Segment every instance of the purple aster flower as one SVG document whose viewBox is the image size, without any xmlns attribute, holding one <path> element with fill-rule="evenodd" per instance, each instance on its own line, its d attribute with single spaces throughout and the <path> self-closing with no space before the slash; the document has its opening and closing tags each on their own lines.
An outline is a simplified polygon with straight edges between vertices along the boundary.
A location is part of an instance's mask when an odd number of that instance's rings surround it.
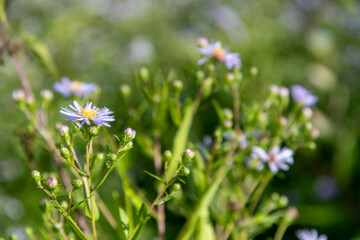
<svg viewBox="0 0 360 240">
<path fill-rule="evenodd" d="M 72 95 L 74 95 L 81 98 L 87 95 L 92 93 L 96 90 L 97 86 L 97 85 L 93 83 L 86 83 L 78 81 L 72 81 L 67 77 L 62 77 L 61 82 L 56 82 L 53 87 L 55 91 L 59 92 L 61 94 L 66 97 L 68 97 Z"/>
<path fill-rule="evenodd" d="M 318 98 L 317 97 L 313 95 L 305 88 L 299 85 L 296 85 L 291 88 L 291 90 L 292 96 L 295 102 L 299 103 L 302 105 L 310 107 L 311 106 L 315 104 L 318 100 Z"/>
<path fill-rule="evenodd" d="M 222 47 L 222 45 L 220 41 L 217 41 L 217 42 L 210 44 L 208 44 L 204 47 L 199 47 L 195 49 L 201 54 L 205 56 L 199 60 L 198 63 L 200 65 L 204 64 L 205 62 L 211 58 L 214 58 L 218 60 L 219 61 L 223 61 L 224 58 L 227 53 L 227 50 Z"/>
<path fill-rule="evenodd" d="M 257 146 L 253 146 L 255 147 L 252 147 L 252 158 L 257 159 L 255 158 L 259 158 L 262 162 L 267 162 L 271 171 L 275 174 L 281 169 L 286 171 L 290 169 L 289 168 L 288 164 L 293 164 L 294 161 L 292 155 L 293 157 L 293 152 L 290 148 L 285 147 L 281 149 L 277 146 L 273 148 L 268 152 Z"/>
<path fill-rule="evenodd" d="M 73 101 L 73 105 L 70 104 L 69 106 L 72 110 L 63 107 L 61 108 L 60 113 L 66 115 L 67 117 L 66 121 L 67 120 L 72 121 L 77 121 L 82 123 L 79 126 L 79 130 L 85 122 L 88 125 L 90 125 L 91 121 L 95 124 L 99 126 L 102 126 L 111 127 L 108 122 L 113 121 L 115 121 L 114 116 L 110 116 L 113 112 L 108 110 L 110 109 L 105 107 L 102 109 L 97 108 L 96 106 L 93 106 L 91 102 L 88 102 L 84 108 L 79 105 L 77 101 Z"/>
<path fill-rule="evenodd" d="M 323 235 L 318 236 L 318 232 L 314 229 L 311 230 L 307 229 L 302 229 L 304 230 L 299 230 L 296 232 L 296 236 L 297 236 L 299 240 L 327 240 L 327 236 L 322 234 Z"/>
<path fill-rule="evenodd" d="M 227 53 L 224 58 L 223 61 L 229 70 L 230 69 L 231 69 L 237 66 L 241 67 L 241 61 L 239 57 L 239 54 L 237 53 Z"/>
</svg>

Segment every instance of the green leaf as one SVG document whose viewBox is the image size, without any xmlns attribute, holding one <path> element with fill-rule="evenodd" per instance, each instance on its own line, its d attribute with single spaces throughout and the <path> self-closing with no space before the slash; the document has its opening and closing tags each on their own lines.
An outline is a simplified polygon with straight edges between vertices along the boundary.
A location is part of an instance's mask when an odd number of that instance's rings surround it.
<svg viewBox="0 0 360 240">
<path fill-rule="evenodd" d="M 123 208 L 119 208 L 119 215 L 121 224 L 119 224 L 119 234 L 120 240 L 126 240 L 128 236 L 129 226 L 129 220 L 127 215 Z"/>
<path fill-rule="evenodd" d="M 165 184 L 165 181 L 159 177 L 145 170 L 144 172 L 150 176 L 161 182 Z"/>
<path fill-rule="evenodd" d="M 133 233 L 131 234 L 131 238 L 129 239 L 133 240 L 137 239 L 142 231 L 148 219 L 148 212 L 147 207 L 145 203 L 143 203 L 139 210 L 138 214 L 137 215 L 138 223 L 135 228 Z"/>
<path fill-rule="evenodd" d="M 7 18 L 5 8 L 5 0 L 0 0 L 0 19 L 1 23 L 4 23 L 2 24 L 7 25 Z"/>
<path fill-rule="evenodd" d="M 57 79 L 59 76 L 58 71 L 51 55 L 49 50 L 46 45 L 34 36 L 29 33 L 22 33 L 21 36 L 25 44 L 27 49 L 31 54 L 44 68 L 48 70 L 48 71 L 53 77 Z"/>
<path fill-rule="evenodd" d="M 164 198 L 155 205 L 160 205 L 165 203 L 173 199 L 175 197 L 172 195 L 170 195 Z"/>
<path fill-rule="evenodd" d="M 181 158 L 181 154 L 184 152 L 188 138 L 189 133 L 193 119 L 193 115 L 195 110 L 196 107 L 197 109 L 197 104 L 194 102 L 192 102 L 186 106 L 184 110 L 184 117 L 182 122 L 175 136 L 173 144 L 173 156 L 169 163 L 168 172 L 168 177 L 171 178 L 174 174 L 178 165 L 178 163 Z"/>
<path fill-rule="evenodd" d="M 177 106 L 175 102 L 175 99 L 169 99 L 169 103 L 168 101 L 169 107 L 170 115 L 175 125 L 178 127 L 180 126 L 182 121 L 180 109 Z"/>
</svg>

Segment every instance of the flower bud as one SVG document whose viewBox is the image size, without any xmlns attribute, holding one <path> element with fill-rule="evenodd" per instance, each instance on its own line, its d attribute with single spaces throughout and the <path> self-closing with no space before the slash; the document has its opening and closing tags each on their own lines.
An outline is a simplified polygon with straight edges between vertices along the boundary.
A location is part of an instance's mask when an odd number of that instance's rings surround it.
<svg viewBox="0 0 360 240">
<path fill-rule="evenodd" d="M 173 86 L 176 92 L 180 92 L 183 88 L 183 82 L 179 80 L 175 80 L 173 83 Z"/>
<path fill-rule="evenodd" d="M 64 209 L 68 209 L 69 206 L 67 202 L 66 201 L 62 201 L 60 204 L 60 206 Z"/>
<path fill-rule="evenodd" d="M 278 95 L 279 93 L 279 87 L 276 85 L 271 85 L 269 89 L 270 89 L 271 96 L 272 95 Z"/>
<path fill-rule="evenodd" d="M 12 98 L 16 101 L 25 101 L 26 98 L 26 94 L 24 90 L 22 89 L 17 89 L 13 91 L 12 94 Z"/>
<path fill-rule="evenodd" d="M 39 171 L 35 170 L 33 170 L 31 174 L 32 179 L 35 183 L 40 184 L 41 180 L 41 175 Z"/>
<path fill-rule="evenodd" d="M 190 168 L 186 167 L 185 166 L 182 170 L 183 174 L 187 176 L 190 174 Z"/>
<path fill-rule="evenodd" d="M 288 98 L 289 96 L 289 89 L 285 87 L 280 87 L 278 91 L 279 96 L 282 98 Z"/>
<path fill-rule="evenodd" d="M 179 183 L 175 183 L 173 186 L 173 192 L 177 192 L 177 191 L 181 190 L 181 185 Z"/>
<path fill-rule="evenodd" d="M 70 145 L 71 141 L 69 131 L 69 127 L 67 125 L 63 125 L 58 128 L 59 135 L 60 135 L 62 140 L 68 145 Z"/>
<path fill-rule="evenodd" d="M 63 158 L 68 160 L 69 159 L 71 154 L 69 149 L 65 147 L 61 147 L 60 149 L 60 153 Z"/>
<path fill-rule="evenodd" d="M 308 121 L 305 125 L 305 130 L 308 134 L 312 129 L 312 124 L 309 122 Z"/>
<path fill-rule="evenodd" d="M 233 121 L 231 120 L 225 120 L 223 123 L 224 128 L 228 129 L 232 128 L 233 124 Z"/>
<path fill-rule="evenodd" d="M 171 160 L 172 156 L 172 152 L 170 150 L 166 150 L 163 154 L 164 161 L 166 162 Z"/>
<path fill-rule="evenodd" d="M 58 180 L 54 177 L 50 177 L 46 179 L 46 186 L 51 190 L 53 190 L 58 187 Z"/>
<path fill-rule="evenodd" d="M 45 90 L 42 90 L 40 94 L 41 96 L 44 100 L 45 101 L 50 102 L 53 98 L 53 93 L 52 91 L 48 89 L 43 89 Z"/>
<path fill-rule="evenodd" d="M 184 153 L 183 154 L 183 164 L 187 164 L 192 162 L 190 161 L 194 158 L 195 154 L 194 151 L 190 149 L 186 149 Z"/>
<path fill-rule="evenodd" d="M 311 137 L 316 138 L 318 138 L 320 135 L 320 133 L 318 129 L 314 128 L 312 128 L 310 132 Z"/>
<path fill-rule="evenodd" d="M 196 75 L 198 83 L 202 83 L 205 77 L 205 75 L 203 71 L 197 71 Z"/>
<path fill-rule="evenodd" d="M 225 118 L 225 119 L 230 120 L 234 119 L 233 118 L 233 113 L 231 109 L 226 108 L 224 109 L 223 110 L 223 114 Z"/>
<path fill-rule="evenodd" d="M 82 187 L 83 183 L 80 179 L 75 179 L 72 181 L 73 191 L 74 191 Z"/>
<path fill-rule="evenodd" d="M 208 39 L 204 37 L 200 37 L 199 39 L 198 37 L 198 46 L 202 48 L 204 48 L 209 44 Z"/>
<path fill-rule="evenodd" d="M 251 77 L 253 77 L 257 76 L 258 72 L 258 68 L 254 67 L 251 67 L 250 69 L 250 73 Z"/>
<path fill-rule="evenodd" d="M 122 94 L 124 98 L 128 98 L 131 94 L 131 88 L 128 86 L 130 85 L 124 84 L 120 86 L 120 91 Z"/>
<path fill-rule="evenodd" d="M 203 82 L 203 98 L 207 98 L 211 93 L 212 90 L 213 80 L 211 77 L 206 78 Z"/>
<path fill-rule="evenodd" d="M 39 201 L 39 207 L 42 212 L 45 212 L 51 208 L 47 199 L 43 199 Z"/>
<path fill-rule="evenodd" d="M 286 207 L 288 204 L 288 198 L 285 196 L 281 196 L 278 201 L 278 206 L 279 208 Z"/>
<path fill-rule="evenodd" d="M 306 107 L 304 108 L 303 108 L 301 116 L 304 120 L 307 120 L 311 118 L 313 114 L 313 111 L 310 109 L 312 108 Z"/>
<path fill-rule="evenodd" d="M 235 77 L 233 73 L 227 73 L 225 79 L 228 83 L 230 83 L 234 81 Z"/>
<path fill-rule="evenodd" d="M 108 155 L 107 153 L 106 160 L 106 164 L 109 169 L 116 161 L 117 159 L 117 156 L 113 153 L 109 153 Z"/>
<path fill-rule="evenodd" d="M 96 126 L 92 126 L 91 128 L 90 126 L 89 132 L 90 136 L 94 137 L 98 135 L 98 127 Z"/>
<path fill-rule="evenodd" d="M 130 128 L 128 128 L 124 131 L 123 136 L 124 143 L 125 142 L 129 142 L 133 140 L 134 139 L 136 135 L 136 131 Z"/>
<path fill-rule="evenodd" d="M 147 68 L 141 68 L 140 71 L 140 76 L 142 79 L 143 80 L 148 80 L 149 78 L 149 72 Z"/>
<path fill-rule="evenodd" d="M 215 68 L 214 64 L 210 64 L 208 67 L 209 71 L 212 72 L 216 69 Z"/>
<path fill-rule="evenodd" d="M 289 207 L 286 212 L 284 218 L 285 219 L 289 222 L 291 222 L 295 220 L 299 215 L 299 214 L 298 210 L 294 207 Z"/>
</svg>

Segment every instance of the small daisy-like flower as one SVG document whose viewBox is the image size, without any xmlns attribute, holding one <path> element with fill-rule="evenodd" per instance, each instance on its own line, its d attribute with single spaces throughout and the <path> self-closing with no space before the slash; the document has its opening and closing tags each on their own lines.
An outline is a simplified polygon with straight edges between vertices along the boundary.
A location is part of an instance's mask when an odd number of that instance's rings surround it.
<svg viewBox="0 0 360 240">
<path fill-rule="evenodd" d="M 229 69 L 231 69 L 236 66 L 241 66 L 241 61 L 238 53 L 229 53 L 227 49 L 223 48 L 221 42 L 219 41 L 212 43 L 205 42 L 205 38 L 201 38 L 201 42 L 199 38 L 199 46 L 201 46 L 195 49 L 201 54 L 204 55 L 198 62 L 199 66 L 203 64 L 210 59 L 213 58 L 219 61 L 224 63 L 227 67 Z"/>
<path fill-rule="evenodd" d="M 299 230 L 296 232 L 296 236 L 297 236 L 299 240 L 327 240 L 327 236 L 322 234 L 323 235 L 318 236 L 318 232 L 314 229 L 311 230 L 307 229 L 301 229 L 303 230 Z"/>
<path fill-rule="evenodd" d="M 225 65 L 226 65 L 228 69 L 231 69 L 238 66 L 241 66 L 241 61 L 239 57 L 239 54 L 237 53 L 227 53 L 224 58 L 223 61 Z"/>
<path fill-rule="evenodd" d="M 79 105 L 78 102 L 74 101 L 72 106 L 71 103 L 69 106 L 72 110 L 62 107 L 60 111 L 60 113 L 66 115 L 67 119 L 65 120 L 81 122 L 80 126 L 79 124 L 79 130 L 85 122 L 88 125 L 90 125 L 91 121 L 95 124 L 99 126 L 102 126 L 111 127 L 108 122 L 113 121 L 115 121 L 114 116 L 110 116 L 113 112 L 108 110 L 110 109 L 105 107 L 101 109 L 100 109 L 95 106 L 93 106 L 91 102 L 88 102 L 84 108 Z"/>
<path fill-rule="evenodd" d="M 299 85 L 296 85 L 291 88 L 291 90 L 292 96 L 295 102 L 296 102 L 302 105 L 310 107 L 311 106 L 315 104 L 318 100 L 319 99 L 315 96 L 305 88 Z"/>
<path fill-rule="evenodd" d="M 293 157 L 293 152 L 290 148 L 285 147 L 281 149 L 277 146 L 273 148 L 268 152 L 257 146 L 253 146 L 255 147 L 252 147 L 252 158 L 257 159 L 255 158 L 259 158 L 263 163 L 267 162 L 271 171 L 275 174 L 281 169 L 286 171 L 289 170 L 289 164 L 293 164 L 294 161 L 292 155 Z"/>
<path fill-rule="evenodd" d="M 22 89 L 17 89 L 13 91 L 12 94 L 12 98 L 16 101 L 22 101 L 26 99 L 26 94 L 24 90 Z"/>
<path fill-rule="evenodd" d="M 92 93 L 96 90 L 97 86 L 96 84 L 92 83 L 86 83 L 78 81 L 72 81 L 67 77 L 62 77 L 61 82 L 56 82 L 53 87 L 55 91 L 59 92 L 61 94 L 66 97 L 68 97 L 72 95 L 74 95 L 81 98 Z"/>
</svg>

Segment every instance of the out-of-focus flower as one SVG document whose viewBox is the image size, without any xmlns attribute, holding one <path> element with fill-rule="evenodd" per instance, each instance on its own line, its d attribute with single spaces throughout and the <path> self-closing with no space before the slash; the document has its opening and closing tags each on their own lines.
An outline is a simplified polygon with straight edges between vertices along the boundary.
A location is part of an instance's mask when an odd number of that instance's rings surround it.
<svg viewBox="0 0 360 240">
<path fill-rule="evenodd" d="M 238 138 L 239 144 L 241 149 L 244 149 L 248 147 L 249 145 L 249 141 L 247 139 L 245 134 L 243 134 Z"/>
<path fill-rule="evenodd" d="M 231 69 L 236 66 L 241 66 L 241 61 L 238 53 L 229 53 L 227 49 L 223 48 L 221 43 L 222 42 L 218 41 L 214 43 L 207 43 L 206 46 L 204 42 L 202 47 L 195 48 L 200 54 L 205 55 L 198 61 L 198 65 L 202 65 L 203 64 L 207 61 L 212 58 L 216 59 L 218 61 L 222 62 L 226 65 L 228 69 Z"/>
<path fill-rule="evenodd" d="M 204 37 L 200 37 L 199 39 L 198 37 L 198 46 L 202 48 L 204 48 L 209 44 L 208 39 Z"/>
<path fill-rule="evenodd" d="M 50 101 L 53 99 L 53 93 L 52 91 L 48 89 L 43 89 L 45 90 L 42 90 L 40 94 L 41 94 L 41 95 L 45 100 Z"/>
<path fill-rule="evenodd" d="M 22 89 L 17 89 L 13 91 L 12 94 L 12 98 L 16 101 L 22 101 L 26 99 L 26 95 L 24 90 Z"/>
<path fill-rule="evenodd" d="M 289 168 L 288 164 L 293 164 L 294 161 L 292 155 L 293 157 L 293 152 L 290 148 L 285 147 L 281 149 L 277 146 L 273 148 L 268 152 L 257 146 L 252 147 L 252 158 L 255 158 L 254 159 L 258 158 L 263 162 L 267 162 L 271 171 L 275 174 L 281 169 L 286 171 L 290 169 Z"/>
<path fill-rule="evenodd" d="M 72 81 L 67 77 L 62 77 L 61 82 L 56 82 L 53 87 L 56 92 L 58 92 L 64 96 L 67 97 L 74 95 L 81 98 L 92 93 L 96 90 L 97 86 L 96 84 L 92 83 L 86 83 L 78 81 Z"/>
<path fill-rule="evenodd" d="M 82 123 L 79 126 L 79 130 L 86 121 L 86 125 L 90 125 L 90 121 L 99 126 L 102 126 L 111 127 L 108 122 L 113 121 L 115 121 L 114 116 L 110 116 L 113 112 L 109 110 L 109 109 L 105 107 L 101 109 L 97 108 L 97 107 L 92 105 L 92 102 L 88 102 L 86 106 L 84 108 L 79 105 L 78 102 L 74 101 L 73 103 L 74 105 L 69 104 L 69 106 L 72 110 L 62 107 L 60 111 L 60 113 L 66 115 L 67 117 L 66 121 L 67 120 L 72 121 L 77 121 Z"/>
<path fill-rule="evenodd" d="M 322 235 L 319 236 L 317 230 L 313 229 L 312 230 L 306 229 L 301 229 L 303 230 L 299 230 L 296 232 L 296 236 L 297 236 L 299 240 L 327 240 L 327 236 L 322 234 Z"/>
<path fill-rule="evenodd" d="M 241 61 L 239 57 L 239 54 L 237 53 L 227 53 L 224 58 L 223 61 L 229 70 L 230 69 L 231 69 L 237 66 L 241 66 Z"/>
<path fill-rule="evenodd" d="M 296 85 L 291 88 L 291 90 L 292 96 L 295 102 L 296 102 L 302 105 L 310 107 L 311 106 L 315 104 L 318 100 L 319 99 L 315 96 L 305 88 L 299 85 Z"/>
</svg>

